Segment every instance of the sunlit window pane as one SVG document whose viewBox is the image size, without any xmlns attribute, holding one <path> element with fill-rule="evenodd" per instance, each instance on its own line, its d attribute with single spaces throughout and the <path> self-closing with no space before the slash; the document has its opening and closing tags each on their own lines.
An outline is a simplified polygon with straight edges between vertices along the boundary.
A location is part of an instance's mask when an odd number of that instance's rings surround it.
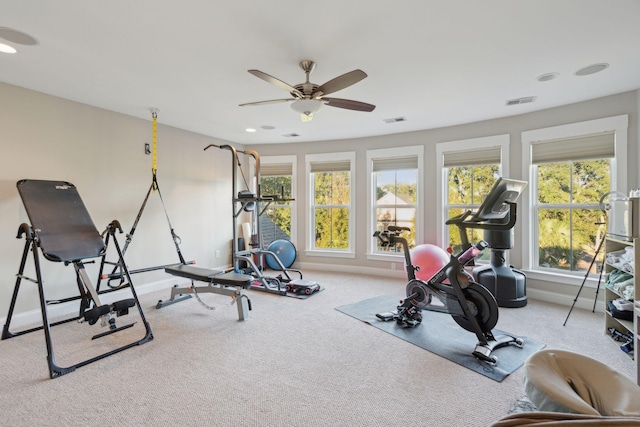
<svg viewBox="0 0 640 427">
<path fill-rule="evenodd" d="M 602 195 L 609 191 L 610 185 L 611 164 L 609 158 L 583 161 L 571 161 L 541 164 L 537 166 L 538 203 L 536 207 L 538 215 L 538 267 L 571 271 L 586 271 L 590 266 L 596 251 L 596 246 L 605 231 L 605 218 L 599 207 L 599 201 Z M 591 272 L 597 272 L 598 264 L 594 262 Z"/>
<path fill-rule="evenodd" d="M 268 245 L 272 241 L 281 238 L 291 238 L 291 225 L 292 185 L 293 177 L 289 175 L 287 176 L 265 176 L 260 178 L 260 185 L 261 197 L 266 200 L 262 202 L 261 209 L 264 209 L 263 218 L 268 218 L 268 222 L 261 219 L 261 231 L 264 239 L 263 244 Z"/>
<path fill-rule="evenodd" d="M 571 198 L 571 162 L 561 162 L 559 163 L 547 163 L 538 165 L 538 202 L 542 204 L 544 203 L 555 204 L 561 203 L 565 204 L 570 202 Z"/>
<path fill-rule="evenodd" d="M 345 249 L 349 247 L 348 240 L 349 210 L 346 208 L 315 208 L 315 247 L 326 249 Z"/>
<path fill-rule="evenodd" d="M 573 203 L 594 203 L 594 201 L 598 201 L 601 196 L 609 191 L 610 185 L 609 160 L 591 160 L 589 161 L 577 161 L 573 163 L 572 179 L 573 183 L 572 187 Z"/>
<path fill-rule="evenodd" d="M 474 211 L 478 209 L 498 177 L 499 165 L 495 164 L 489 165 L 473 165 L 448 168 L 448 189 L 447 219 L 458 216 L 469 210 Z M 449 239 L 448 246 L 452 248 L 454 253 L 458 253 L 462 251 L 462 238 L 459 228 L 453 225 L 449 227 Z M 484 235 L 483 230 L 470 228 L 467 228 L 466 236 L 468 240 L 472 244 L 484 239 Z M 489 251 L 485 251 L 480 259 L 489 259 L 490 255 Z"/>
<path fill-rule="evenodd" d="M 375 197 L 376 231 L 386 231 L 390 225 L 410 228 L 402 233 L 402 237 L 406 238 L 410 249 L 415 247 L 416 241 L 415 229 L 416 225 L 417 181 L 418 169 L 398 169 L 373 172 L 373 179 L 376 193 Z M 383 245 L 378 240 L 376 250 L 386 252 L 402 252 L 403 248 L 399 245 L 392 248 Z"/>
</svg>

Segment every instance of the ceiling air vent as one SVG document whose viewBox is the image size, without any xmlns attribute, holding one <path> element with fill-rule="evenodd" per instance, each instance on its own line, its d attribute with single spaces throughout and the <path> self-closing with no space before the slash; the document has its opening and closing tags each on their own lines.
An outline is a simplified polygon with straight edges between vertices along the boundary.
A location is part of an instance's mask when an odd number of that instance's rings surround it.
<svg viewBox="0 0 640 427">
<path fill-rule="evenodd" d="M 386 123 L 393 123 L 406 121 L 408 120 L 404 117 L 397 117 L 395 118 L 391 118 L 382 120 Z"/>
<path fill-rule="evenodd" d="M 282 136 L 287 137 L 296 137 L 300 136 L 299 134 L 295 133 L 291 133 L 289 134 L 285 134 Z"/>
<path fill-rule="evenodd" d="M 515 99 L 507 100 L 506 103 L 507 106 L 523 104 L 527 103 L 531 103 L 535 101 L 536 97 L 532 96 L 533 97 L 524 97 Z"/>
</svg>

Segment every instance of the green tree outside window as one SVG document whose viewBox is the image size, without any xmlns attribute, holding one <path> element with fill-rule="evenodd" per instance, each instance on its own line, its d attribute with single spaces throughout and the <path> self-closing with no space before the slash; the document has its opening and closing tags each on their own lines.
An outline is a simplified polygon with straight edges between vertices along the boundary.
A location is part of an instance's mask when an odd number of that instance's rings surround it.
<svg viewBox="0 0 640 427">
<path fill-rule="evenodd" d="M 499 174 L 499 164 L 493 164 L 489 165 L 472 165 L 447 168 L 447 180 L 448 178 L 447 218 L 458 216 L 468 210 L 474 211 L 478 209 L 486 196 L 489 193 Z M 459 253 L 462 249 L 462 240 L 458 228 L 454 226 L 450 226 L 449 231 L 449 247 L 453 248 L 453 253 Z M 483 230 L 469 228 L 467 237 L 472 244 L 484 239 L 484 234 Z M 490 251 L 484 251 L 480 258 L 488 260 L 490 256 Z"/>
<path fill-rule="evenodd" d="M 292 199 L 292 175 L 287 176 L 266 176 L 260 178 L 261 196 L 275 195 L 282 199 Z M 291 201 L 277 201 L 270 203 L 264 213 L 266 215 L 282 230 L 290 237 L 291 235 Z"/>
<path fill-rule="evenodd" d="M 535 207 L 538 221 L 538 267 L 563 270 L 573 272 L 586 271 L 595 255 L 596 245 L 603 232 L 605 219 L 599 207 L 600 196 L 610 191 L 611 184 L 610 179 L 611 164 L 609 159 L 597 159 L 595 160 L 569 161 L 553 163 L 545 163 L 537 165 L 537 203 Z M 594 262 L 594 274 L 597 267 Z"/>
<path fill-rule="evenodd" d="M 349 249 L 349 217 L 350 195 L 350 171 L 335 171 L 333 172 L 319 172 L 313 173 L 314 193 L 314 204 L 313 209 L 315 225 L 315 248 L 322 249 Z"/>
</svg>

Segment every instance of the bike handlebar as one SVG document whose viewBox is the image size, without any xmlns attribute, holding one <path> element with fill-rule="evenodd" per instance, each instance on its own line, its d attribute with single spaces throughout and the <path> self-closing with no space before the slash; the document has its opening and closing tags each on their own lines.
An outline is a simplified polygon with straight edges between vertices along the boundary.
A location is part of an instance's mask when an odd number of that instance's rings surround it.
<svg viewBox="0 0 640 427">
<path fill-rule="evenodd" d="M 410 231 L 410 229 L 409 227 L 405 227 L 399 226 L 389 225 L 388 227 L 388 231 L 393 232 Z"/>
</svg>

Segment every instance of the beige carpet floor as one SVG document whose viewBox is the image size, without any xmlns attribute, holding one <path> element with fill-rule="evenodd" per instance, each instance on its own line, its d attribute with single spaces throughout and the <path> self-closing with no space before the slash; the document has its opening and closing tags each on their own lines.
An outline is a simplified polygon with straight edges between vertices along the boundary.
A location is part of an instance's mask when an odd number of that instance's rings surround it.
<svg viewBox="0 0 640 427">
<path fill-rule="evenodd" d="M 54 380 L 49 380 L 43 332 L 36 332 L 0 342 L 0 425 L 7 426 L 346 426 L 485 426 L 506 414 L 523 393 L 521 368 L 499 383 L 336 311 L 336 307 L 380 295 L 404 295 L 404 280 L 336 273 L 307 271 L 304 278 L 318 281 L 327 289 L 305 301 L 249 290 L 253 308 L 250 319 L 241 323 L 227 297 L 208 293 L 202 297 L 217 310 L 206 310 L 194 298 L 158 310 L 154 307 L 158 299 L 168 299 L 170 289 L 140 296 L 155 339 L 87 366 Z M 525 308 L 501 309 L 497 328 L 532 338 L 550 347 L 573 350 L 606 362 L 630 377 L 635 375 L 633 361 L 604 334 L 603 314 L 575 309 L 566 326 L 562 326 L 568 307 L 531 300 Z M 72 323 L 54 327 L 55 351 L 61 365 L 108 347 L 143 335 L 140 321 L 132 329 L 90 342 L 84 335 L 99 332 L 98 326 Z M 120 325 L 126 323 L 128 316 L 117 319 Z"/>
</svg>

